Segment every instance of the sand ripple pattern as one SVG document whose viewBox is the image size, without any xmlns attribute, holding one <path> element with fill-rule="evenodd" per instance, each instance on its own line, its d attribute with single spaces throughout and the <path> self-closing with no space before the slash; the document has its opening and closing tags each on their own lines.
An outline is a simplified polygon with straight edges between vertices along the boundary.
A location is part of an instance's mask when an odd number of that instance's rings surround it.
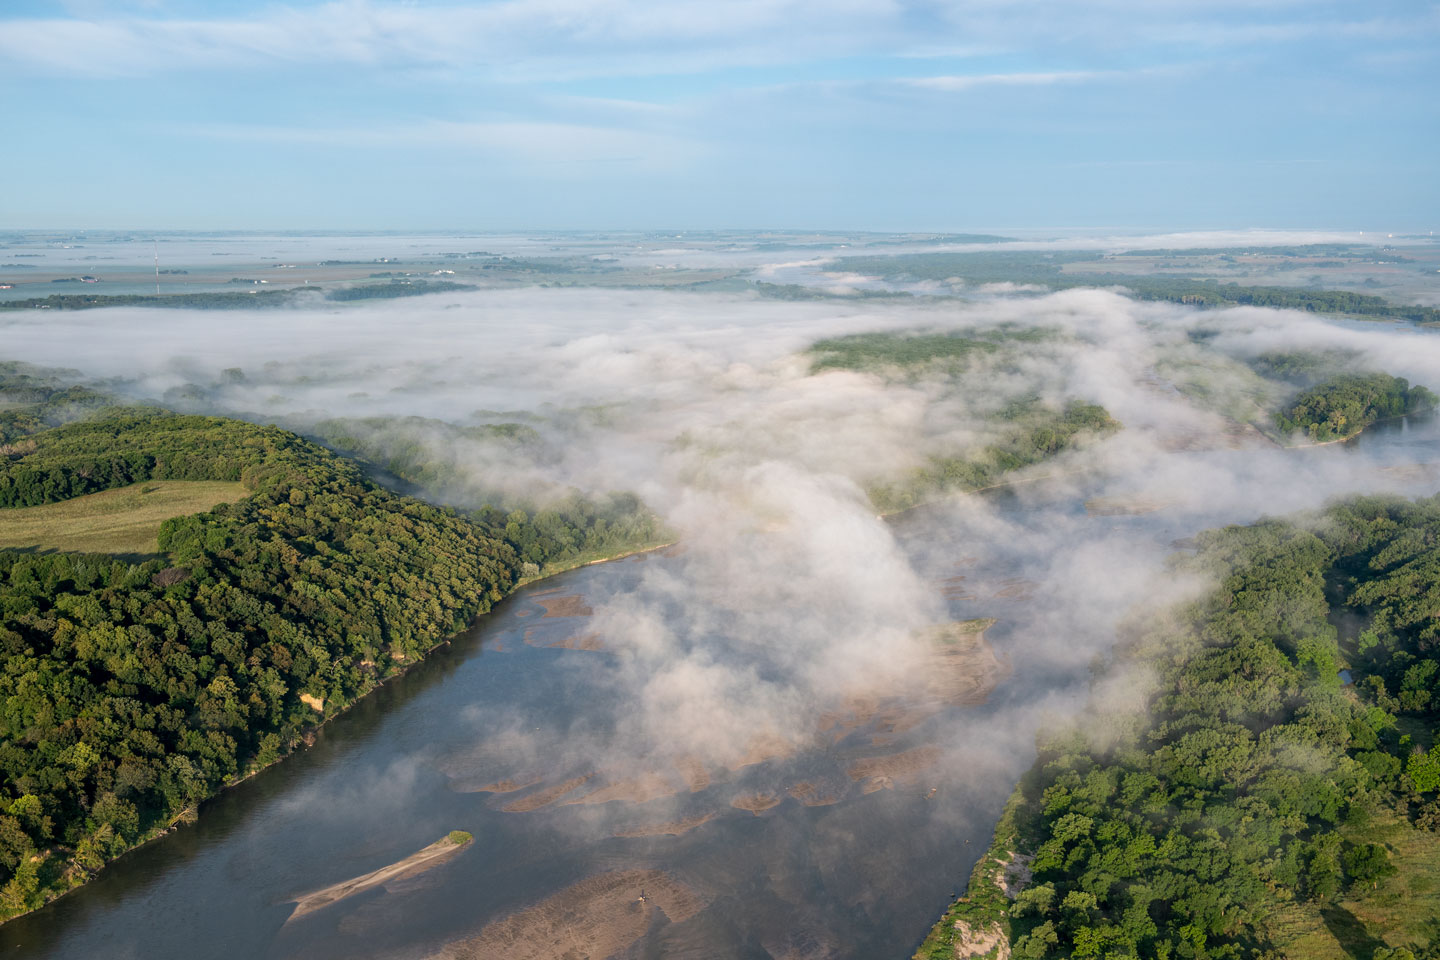
<svg viewBox="0 0 1440 960">
<path fill-rule="evenodd" d="M 671 923 L 681 923 L 699 912 L 705 903 L 687 887 L 659 870 L 623 870 L 596 875 L 569 887 L 534 906 L 486 926 L 477 937 L 450 944 L 435 955 L 435 960 L 604 960 L 628 948 L 647 933 L 660 911 Z"/>
</svg>

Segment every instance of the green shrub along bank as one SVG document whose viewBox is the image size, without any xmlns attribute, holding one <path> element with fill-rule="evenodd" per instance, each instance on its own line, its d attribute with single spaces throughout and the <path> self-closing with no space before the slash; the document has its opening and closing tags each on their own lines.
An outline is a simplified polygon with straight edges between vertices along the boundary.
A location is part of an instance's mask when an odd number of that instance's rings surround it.
<svg viewBox="0 0 1440 960">
<path fill-rule="evenodd" d="M 973 896 L 949 911 L 918 956 L 954 956 L 954 944 L 979 927 L 1001 932 L 1017 957 L 1274 958 L 1278 957 L 1440 957 L 1440 889 L 1434 881 L 1440 850 L 1440 746 L 1435 745 L 1440 693 L 1440 503 L 1366 497 L 1297 522 L 1269 521 L 1205 533 L 1190 564 L 1220 583 L 1206 598 L 1152 621 L 1124 640 L 1113 670 L 1147 692 L 1142 713 L 1116 712 L 1100 704 L 1074 728 L 1044 737 L 1036 763 L 1018 786 L 987 863 L 1011 849 L 1032 855 L 1033 880 L 1013 901 L 997 896 L 978 867 Z M 1348 666 L 1355 683 L 1345 687 L 1338 671 Z"/>
<path fill-rule="evenodd" d="M 1353 436 L 1376 421 L 1433 409 L 1437 400 L 1434 393 L 1422 386 L 1411 386 L 1406 379 L 1381 373 L 1337 376 L 1307 390 L 1294 399 L 1287 408 L 1276 414 L 1276 425 L 1285 434 L 1303 433 L 1311 442 L 1326 442 Z"/>
<path fill-rule="evenodd" d="M 253 494 L 204 514 L 166 520 L 159 539 L 167 559 L 131 565 L 107 556 L 0 552 L 0 917 L 14 916 L 79 883 L 104 862 L 159 830 L 234 779 L 283 755 L 320 717 L 332 715 L 469 623 L 510 590 L 556 543 L 584 544 L 590 534 L 555 517 L 518 513 L 475 520 L 375 486 L 354 463 L 284 431 L 237 421 L 130 409 L 32 435 L 33 449 L 0 462 L 0 487 L 6 504 L 38 503 L 149 478 L 241 479 Z"/>
</svg>

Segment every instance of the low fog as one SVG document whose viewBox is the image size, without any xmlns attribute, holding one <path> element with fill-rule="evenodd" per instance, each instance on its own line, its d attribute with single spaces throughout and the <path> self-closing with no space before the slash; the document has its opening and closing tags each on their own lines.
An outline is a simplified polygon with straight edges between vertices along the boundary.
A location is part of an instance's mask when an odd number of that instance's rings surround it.
<svg viewBox="0 0 1440 960">
<path fill-rule="evenodd" d="M 506 498 L 538 505 L 565 492 L 635 491 L 676 535 L 678 550 L 615 564 L 626 573 L 560 582 L 560 593 L 582 593 L 590 616 L 530 621 L 546 640 L 584 632 L 602 649 L 569 654 L 556 666 L 593 693 L 595 703 L 468 708 L 456 741 L 424 759 L 465 792 L 499 781 L 554 783 L 593 773 L 604 784 L 701 767 L 712 781 L 756 776 L 754 764 L 823 752 L 836 740 L 823 718 L 924 682 L 927 626 L 961 618 L 995 617 L 986 639 L 1005 668 L 983 708 L 946 710 L 916 720 L 909 735 L 875 739 L 875 750 L 938 746 L 940 762 L 918 785 L 953 782 L 979 805 L 953 804 L 936 813 L 954 829 L 981 828 L 1031 757 L 1037 727 L 1077 711 L 1123 620 L 1197 594 L 1206 585 L 1177 575 L 1168 559 L 1198 530 L 1306 509 L 1351 492 L 1434 493 L 1433 447 L 1396 432 L 1346 445 L 1287 450 L 1234 418 L 1279 399 L 1242 361 L 1269 351 L 1344 351 L 1359 369 L 1382 370 L 1440 390 L 1440 339 L 1396 324 L 1331 322 L 1293 312 L 1248 308 L 1202 311 L 1090 289 L 1043 295 L 991 290 L 973 299 L 780 302 L 744 295 L 555 288 L 444 294 L 365 305 L 242 312 L 122 309 L 24 314 L 4 321 L 4 356 L 79 373 L 115 392 L 188 411 L 233 414 L 306 432 L 329 418 L 420 417 L 444 423 L 412 430 L 467 481 L 431 495 L 464 506 Z M 1075 400 L 1102 404 L 1124 429 L 1008 478 L 1006 489 L 950 497 L 894 517 L 879 517 L 865 490 L 941 456 L 978 449 L 991 439 L 986 417 L 1009 402 L 1035 397 L 1054 407 Z M 1055 334 L 977 357 L 962 372 L 813 372 L 807 348 L 818 339 L 872 331 L 984 331 L 1006 324 Z M 442 424 L 524 423 L 540 434 L 536 445 L 460 440 Z M 638 818 L 636 805 L 609 803 L 564 822 L 563 829 L 606 835 Z M 388 810 L 403 774 L 378 771 L 366 803 Z M 1107 686 L 1105 701 L 1118 710 L 1140 703 L 1139 681 Z M 643 805 L 648 820 L 681 816 L 682 799 L 661 797 Z M 779 793 L 796 778 L 779 772 L 756 788 Z"/>
<path fill-rule="evenodd" d="M 1004 553 L 1009 575 L 1038 583 L 1024 613 L 1037 623 L 1009 636 L 1031 671 L 1084 662 L 1108 648 L 1117 616 L 1171 581 L 1163 563 L 1171 539 L 1216 524 L 1291 512 L 1355 490 L 1426 490 L 1428 472 L 1377 469 L 1377 459 L 1404 458 L 1392 448 L 1285 450 L 1222 419 L 1223 402 L 1200 404 L 1175 391 L 1167 377 L 1204 369 L 1211 396 L 1244 398 L 1257 381 L 1236 359 L 1276 350 L 1349 351 L 1362 365 L 1440 388 L 1440 340 L 1396 325 L 1327 322 L 1291 312 L 1249 308 L 1202 312 L 1096 290 L 978 300 L 774 302 L 743 294 L 528 289 L 439 295 L 351 307 L 238 312 L 125 309 L 27 314 L 5 322 L 5 354 L 35 364 L 74 369 L 118 393 L 183 409 L 272 421 L 302 432 L 329 418 L 407 416 L 465 425 L 520 421 L 541 433 L 538 446 L 463 441 L 413 425 L 437 459 L 459 466 L 474 485 L 433 495 L 469 506 L 488 495 L 539 501 L 568 490 L 636 492 L 686 546 L 685 564 L 655 570 L 633 595 L 589 598 L 608 647 L 627 653 L 623 672 L 638 709 L 625 721 L 638 742 L 665 740 L 724 764 L 764 734 L 802 743 L 816 711 L 869 677 L 903 668 L 916 629 L 949 616 L 935 579 L 958 559 Z M 1021 475 L 999 511 L 994 497 L 958 496 L 920 510 L 925 520 L 877 517 L 864 488 L 922 465 L 927 456 L 971 450 L 987 442 L 986 413 L 1030 395 L 1057 405 L 1075 399 L 1102 404 L 1125 429 Z M 1000 325 L 1054 329 L 1060 336 L 979 358 L 962 374 L 894 377 L 843 370 L 812 373 L 806 350 L 817 339 L 871 331 L 992 329 Z M 1088 498 L 1126 498 L 1162 508 L 1146 520 L 1089 517 L 1075 506 Z M 1032 725 L 1005 723 L 1021 741 Z"/>
</svg>

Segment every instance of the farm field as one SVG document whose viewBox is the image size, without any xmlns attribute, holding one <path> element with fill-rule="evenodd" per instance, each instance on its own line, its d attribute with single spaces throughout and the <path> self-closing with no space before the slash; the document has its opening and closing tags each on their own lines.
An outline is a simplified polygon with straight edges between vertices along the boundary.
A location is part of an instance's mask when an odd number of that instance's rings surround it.
<svg viewBox="0 0 1440 960">
<path fill-rule="evenodd" d="M 0 548 L 32 548 L 48 551 L 141 555 L 157 553 L 160 524 L 168 518 L 207 511 L 220 503 L 233 502 L 249 495 L 250 491 L 240 482 L 216 481 L 149 481 L 56 503 L 0 510 Z"/>
</svg>

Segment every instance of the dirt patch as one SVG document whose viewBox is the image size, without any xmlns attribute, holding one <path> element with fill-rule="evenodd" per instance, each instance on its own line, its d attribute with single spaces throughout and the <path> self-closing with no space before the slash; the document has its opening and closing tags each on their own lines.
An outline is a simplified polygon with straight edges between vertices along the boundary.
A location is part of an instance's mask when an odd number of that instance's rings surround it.
<svg viewBox="0 0 1440 960">
<path fill-rule="evenodd" d="M 581 795 L 565 800 L 562 805 L 577 804 L 598 804 L 616 801 L 641 804 L 657 798 L 674 796 L 681 790 L 674 782 L 659 774 L 652 772 L 628 779 L 613 782 Z"/>
<path fill-rule="evenodd" d="M 577 593 L 548 599 L 536 599 L 536 603 L 546 610 L 541 618 L 574 617 L 587 617 L 593 615 L 593 609 L 585 603 L 584 597 Z"/>
<path fill-rule="evenodd" d="M 933 644 L 925 666 L 925 691 L 929 697 L 951 706 L 977 705 L 983 703 L 1000 680 L 1010 672 L 1009 666 L 998 658 L 984 637 L 985 631 L 994 624 L 995 620 L 976 620 L 949 624 L 933 629 L 928 635 Z M 891 732 L 899 732 L 900 727 L 892 725 Z"/>
<path fill-rule="evenodd" d="M 471 792 L 485 792 L 501 794 L 517 792 L 539 783 L 543 778 L 537 776 L 520 780 L 508 778 L 475 788 Z"/>
<path fill-rule="evenodd" d="M 973 599 L 974 596 L 966 582 L 969 578 L 963 574 L 944 578 L 938 581 L 943 596 L 948 599 Z"/>
<path fill-rule="evenodd" d="M 1010 578 L 999 583 L 998 588 L 993 595 L 994 598 L 1015 601 L 1023 601 L 1031 599 L 1038 584 L 1033 581 L 1022 578 Z"/>
<path fill-rule="evenodd" d="M 1033 876 L 1031 867 L 1034 857 L 1021 854 L 1011 851 L 1006 859 L 999 861 L 1000 869 L 996 882 L 1008 899 L 1014 900 L 1030 882 Z"/>
<path fill-rule="evenodd" d="M 857 730 L 872 725 L 877 735 L 893 735 L 908 732 L 948 706 L 964 706 L 982 704 L 1000 680 L 1010 672 L 1010 666 L 998 658 L 983 636 L 996 620 L 980 619 L 936 625 L 923 634 L 929 645 L 910 676 L 875 685 L 871 690 L 853 693 L 837 707 L 818 715 L 817 731 L 830 734 L 835 743 Z"/>
<path fill-rule="evenodd" d="M 501 807 L 502 812 L 530 812 L 549 805 L 586 783 L 592 778 L 594 774 L 586 774 L 553 786 L 538 790 Z"/>
<path fill-rule="evenodd" d="M 600 634 L 592 632 L 586 634 L 574 635 L 548 645 L 552 648 L 556 648 L 602 652 L 607 652 L 602 638 Z"/>
<path fill-rule="evenodd" d="M 447 836 L 400 861 L 363 875 L 297 898 L 297 906 L 290 919 L 298 918 L 357 894 L 394 881 L 415 876 L 439 865 L 460 852 L 471 841 L 463 838 L 459 844 Z"/>
<path fill-rule="evenodd" d="M 789 795 L 806 806 L 824 806 L 836 804 L 842 799 L 844 794 L 843 790 L 837 790 L 825 788 L 818 784 L 808 781 L 802 781 L 791 786 L 787 791 Z"/>
<path fill-rule="evenodd" d="M 765 734 L 752 738 L 737 761 L 731 765 L 730 769 L 735 770 L 748 766 L 763 763 L 773 759 L 782 759 L 793 755 L 796 750 L 795 744 L 774 734 Z"/>
<path fill-rule="evenodd" d="M 672 923 L 684 922 L 702 909 L 705 903 L 689 888 L 658 870 L 624 870 L 592 876 L 527 909 L 485 926 L 479 936 L 447 945 L 436 956 L 436 960 L 604 960 L 625 950 L 644 936 L 660 911 Z"/>
<path fill-rule="evenodd" d="M 749 811 L 758 816 L 762 812 L 780 804 L 783 800 L 779 796 L 763 793 L 748 793 L 739 795 L 731 800 L 731 805 L 736 808 Z"/>
<path fill-rule="evenodd" d="M 668 835 L 679 836 L 713 819 L 717 814 L 711 812 L 668 822 L 652 824 L 635 824 L 617 829 L 612 835 L 621 838 L 629 838 Z"/>
<path fill-rule="evenodd" d="M 940 748 L 933 746 L 923 746 L 898 753 L 858 759 L 851 763 L 847 771 L 852 780 L 864 782 L 862 789 L 867 793 L 880 789 L 891 789 L 897 782 L 912 783 L 918 780 L 921 774 L 933 767 L 939 762 L 942 754 Z"/>
<path fill-rule="evenodd" d="M 304 693 L 303 693 L 298 696 L 302 703 L 316 711 L 323 713 L 324 705 L 323 699 Z"/>
<path fill-rule="evenodd" d="M 696 755 L 689 754 L 678 757 L 672 763 L 684 779 L 692 793 L 703 791 L 710 785 L 710 776 L 703 762 Z"/>
<path fill-rule="evenodd" d="M 1011 952 L 1009 940 L 1002 928 L 997 922 L 982 926 L 978 924 L 972 925 L 963 920 L 955 920 L 954 927 L 960 934 L 954 943 L 954 957 L 958 960 L 1010 960 Z"/>
</svg>

